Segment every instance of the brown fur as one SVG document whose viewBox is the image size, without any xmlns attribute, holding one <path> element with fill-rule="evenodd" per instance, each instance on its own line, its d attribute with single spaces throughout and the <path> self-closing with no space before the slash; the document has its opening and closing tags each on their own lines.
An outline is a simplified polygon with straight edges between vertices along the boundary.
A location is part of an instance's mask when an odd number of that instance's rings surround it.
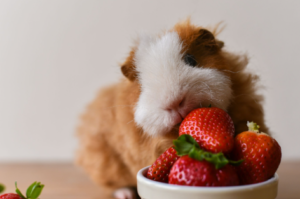
<svg viewBox="0 0 300 199">
<path fill-rule="evenodd" d="M 140 86 L 136 78 L 137 74 L 134 69 L 134 60 L 135 46 L 129 56 L 121 68 L 122 72 L 127 78 L 123 78 L 120 82 L 116 84 L 101 90 L 97 96 L 88 107 L 82 117 L 82 123 L 78 130 L 78 134 L 80 141 L 80 146 L 77 159 L 78 164 L 82 166 L 95 182 L 101 186 L 112 190 L 126 186 L 136 186 L 136 174 L 138 170 L 153 163 L 158 156 L 160 154 L 172 144 L 172 140 L 178 136 L 178 128 L 174 128 L 169 134 L 158 137 L 149 137 L 134 123 L 134 107 L 139 97 L 140 90 Z M 228 113 L 232 117 L 237 134 L 247 129 L 246 121 L 256 121 L 261 127 L 261 131 L 269 133 L 265 124 L 262 103 L 263 98 L 256 93 L 256 84 L 258 76 L 245 71 L 247 63 L 246 57 L 232 54 L 222 50 L 223 42 L 216 40 L 212 34 L 201 27 L 194 26 L 187 22 L 177 24 L 174 28 L 182 39 L 184 44 L 184 50 L 194 55 L 198 62 L 206 67 L 215 68 L 223 72 L 230 77 L 232 82 L 233 96 L 232 102 L 228 109 Z"/>
</svg>

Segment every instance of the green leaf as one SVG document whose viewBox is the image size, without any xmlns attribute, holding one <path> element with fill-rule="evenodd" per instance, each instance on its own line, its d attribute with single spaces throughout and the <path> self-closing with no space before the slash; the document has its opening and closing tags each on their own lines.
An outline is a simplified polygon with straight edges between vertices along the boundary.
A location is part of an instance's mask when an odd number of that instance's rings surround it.
<svg viewBox="0 0 300 199">
<path fill-rule="evenodd" d="M 229 160 L 225 157 L 223 153 L 217 153 L 219 154 L 215 154 L 214 159 L 214 161 L 216 169 L 219 169 L 223 167 L 229 163 Z"/>
<path fill-rule="evenodd" d="M 193 147 L 190 151 L 188 155 L 190 156 L 188 157 L 190 157 L 197 160 L 202 161 L 204 157 L 203 156 L 203 150 L 201 150 L 197 149 L 194 145 Z"/>
<path fill-rule="evenodd" d="M 191 135 L 185 134 L 179 137 L 182 137 L 182 140 L 184 138 L 187 142 L 194 145 L 198 148 L 200 148 L 199 144 L 197 142 Z"/>
<path fill-rule="evenodd" d="M 30 188 L 29 192 L 27 197 L 29 198 L 27 199 L 34 199 L 38 198 L 38 197 L 41 193 L 44 187 L 45 186 L 40 183 L 40 182 L 36 182 L 32 184 L 28 189 Z"/>
<path fill-rule="evenodd" d="M 5 190 L 5 186 L 2 184 L 0 184 L 0 193 L 1 193 Z"/>
<path fill-rule="evenodd" d="M 31 195 L 33 188 L 37 183 L 38 182 L 35 182 L 31 184 L 27 189 L 26 194 L 26 196 L 28 199 Z"/>
<path fill-rule="evenodd" d="M 29 196 L 27 197 L 29 198 L 33 198 L 32 195 L 32 194 L 37 187 L 38 185 L 39 187 L 40 182 L 36 182 L 38 183 L 34 183 L 36 184 L 33 186 Z"/>
<path fill-rule="evenodd" d="M 178 138 L 179 139 L 173 141 L 174 147 L 177 152 L 177 155 L 181 156 L 189 154 L 190 150 L 194 149 L 193 148 L 193 147 L 198 148 L 200 148 L 198 144 L 195 139 L 191 136 L 186 134 L 182 135 Z"/>
<path fill-rule="evenodd" d="M 38 198 L 38 197 L 41 193 L 44 187 L 44 185 L 39 185 L 33 192 L 31 196 L 32 199 L 34 199 Z"/>
<path fill-rule="evenodd" d="M 199 145 L 193 137 L 189 135 L 185 134 L 178 137 L 178 139 L 173 141 L 174 147 L 177 152 L 177 155 L 181 156 L 186 155 L 190 155 L 188 156 L 192 158 L 200 161 L 205 160 L 210 163 L 214 164 L 216 169 L 219 169 L 223 167 L 229 163 L 235 166 L 240 165 L 243 161 L 244 160 L 234 161 L 230 160 L 226 158 L 224 154 L 222 152 L 218 153 L 213 153 L 202 150 Z"/>
<path fill-rule="evenodd" d="M 229 163 L 235 166 L 237 166 L 241 164 L 243 161 L 244 163 L 244 159 L 240 159 L 242 160 L 235 161 L 229 160 Z"/>
<path fill-rule="evenodd" d="M 15 190 L 18 195 L 22 198 L 27 199 L 25 197 L 18 188 L 17 186 L 17 182 L 15 182 L 15 184 L 16 190 Z"/>
<path fill-rule="evenodd" d="M 173 143 L 175 147 L 174 147 L 177 152 L 177 155 L 181 156 L 186 155 L 188 154 L 191 149 L 192 149 L 194 145 L 191 144 L 187 142 L 179 140 L 174 140 Z"/>
</svg>

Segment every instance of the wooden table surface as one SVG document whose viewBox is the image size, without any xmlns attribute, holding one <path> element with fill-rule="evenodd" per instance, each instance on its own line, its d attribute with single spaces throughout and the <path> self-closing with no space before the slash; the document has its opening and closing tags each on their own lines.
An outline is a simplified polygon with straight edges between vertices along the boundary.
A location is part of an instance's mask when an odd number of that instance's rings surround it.
<svg viewBox="0 0 300 199">
<path fill-rule="evenodd" d="M 26 189 L 32 182 L 37 181 L 41 182 L 46 185 L 40 198 L 43 199 L 110 199 L 110 197 L 105 196 L 101 191 L 85 174 L 81 169 L 69 163 L 29 164 L 0 164 L 0 182 L 6 185 L 6 192 L 14 192 L 14 182 L 17 181 L 19 189 L 24 193 Z M 278 171 L 279 177 L 279 190 L 277 199 L 300 199 L 300 161 L 286 161 L 281 163 Z"/>
</svg>

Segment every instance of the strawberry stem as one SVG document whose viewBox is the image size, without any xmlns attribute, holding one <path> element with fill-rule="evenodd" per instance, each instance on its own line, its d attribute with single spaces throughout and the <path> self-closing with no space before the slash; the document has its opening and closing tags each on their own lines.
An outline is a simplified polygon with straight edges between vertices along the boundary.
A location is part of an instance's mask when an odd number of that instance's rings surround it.
<svg viewBox="0 0 300 199">
<path fill-rule="evenodd" d="M 228 163 L 236 166 L 242 163 L 243 161 L 244 160 L 234 161 L 230 160 L 226 158 L 222 152 L 218 153 L 212 153 L 201 149 L 199 145 L 193 137 L 189 135 L 185 134 L 181 135 L 178 139 L 173 141 L 174 147 L 177 152 L 177 155 L 180 156 L 187 155 L 192 158 L 201 161 L 206 160 L 206 161 L 214 164 L 216 169 L 219 169 L 223 167 L 228 164 Z"/>
<path fill-rule="evenodd" d="M 25 199 L 25 197 L 18 188 L 17 186 L 17 182 L 15 182 L 15 184 L 16 190 L 15 190 L 18 195 L 22 198 Z"/>
<path fill-rule="evenodd" d="M 259 128 L 260 126 L 253 122 L 251 122 L 247 121 L 248 130 L 252 132 L 260 133 L 259 132 Z"/>
</svg>

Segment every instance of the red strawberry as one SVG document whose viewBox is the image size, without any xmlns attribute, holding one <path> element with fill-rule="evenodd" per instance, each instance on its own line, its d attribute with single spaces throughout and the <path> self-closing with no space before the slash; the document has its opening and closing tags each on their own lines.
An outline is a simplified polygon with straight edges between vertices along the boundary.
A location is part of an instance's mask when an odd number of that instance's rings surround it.
<svg viewBox="0 0 300 199">
<path fill-rule="evenodd" d="M 268 135 L 264 133 L 259 133 L 258 130 L 259 126 L 255 123 L 251 122 L 252 123 L 248 122 L 249 131 L 242 132 L 235 137 L 235 147 L 233 153 L 233 157 L 236 159 L 244 159 L 243 163 L 237 167 L 237 170 L 242 184 L 251 184 L 261 182 L 266 180 L 272 177 L 275 173 L 280 163 L 281 159 L 281 148 L 277 141 Z"/>
<path fill-rule="evenodd" d="M 0 195 L 0 199 L 24 199 L 22 197 L 17 194 L 13 193 L 6 193 L 8 194 L 4 194 Z"/>
<path fill-rule="evenodd" d="M 186 155 L 178 159 L 172 168 L 169 177 L 169 184 L 185 185 L 192 186 L 233 186 L 239 184 L 239 179 L 234 167 L 231 165 L 226 165 L 220 169 L 216 169 L 214 164 L 208 162 L 204 160 L 200 161 L 193 159 Z"/>
<path fill-rule="evenodd" d="M 179 157 L 178 155 L 177 157 L 176 150 L 173 148 L 175 147 L 171 147 L 167 150 L 157 158 L 157 159 L 148 170 L 147 174 L 147 178 L 151 179 L 155 181 L 164 182 L 168 182 L 168 178 L 169 174 L 171 168 L 175 162 Z"/>
<path fill-rule="evenodd" d="M 201 148 L 209 151 L 215 153 L 221 152 L 226 153 L 230 152 L 233 148 L 234 144 L 234 135 L 235 131 L 233 122 L 229 115 L 223 110 L 219 108 L 215 107 L 209 107 L 207 108 L 199 108 L 194 110 L 187 115 L 181 124 L 179 130 L 179 135 L 187 134 L 192 136 L 197 141 Z"/>
<path fill-rule="evenodd" d="M 173 141 L 176 150 L 178 155 L 183 157 L 179 158 L 175 163 L 172 168 L 170 172 L 169 179 L 170 184 L 186 185 L 191 186 L 233 186 L 239 184 L 239 179 L 234 167 L 231 165 L 239 165 L 242 161 L 232 161 L 227 159 L 222 152 L 216 154 L 202 150 L 199 145 L 193 137 L 189 135 L 181 135 L 178 139 Z M 228 163 L 233 164 L 228 166 Z"/>
<path fill-rule="evenodd" d="M 15 183 L 16 189 L 16 193 L 18 194 L 12 193 L 8 193 L 0 195 L 0 199 L 33 199 L 37 199 L 39 195 L 40 195 L 42 190 L 44 186 L 39 182 L 35 182 L 29 186 L 26 192 L 26 197 L 23 195 L 17 187 L 17 183 Z"/>
</svg>

